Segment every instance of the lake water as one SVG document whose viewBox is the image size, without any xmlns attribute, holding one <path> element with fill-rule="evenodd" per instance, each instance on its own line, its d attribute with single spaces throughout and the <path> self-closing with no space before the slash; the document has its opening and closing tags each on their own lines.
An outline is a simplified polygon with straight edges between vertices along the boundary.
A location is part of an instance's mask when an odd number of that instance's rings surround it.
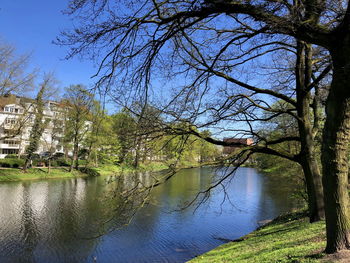
<svg viewBox="0 0 350 263">
<path fill-rule="evenodd" d="M 156 187 L 147 195 L 139 190 L 141 184 L 148 186 L 153 176 L 147 175 L 128 175 L 122 180 L 115 181 L 113 177 L 102 177 L 4 183 L 0 184 L 0 262 L 41 262 L 45 263 L 64 262 L 184 262 L 196 256 L 224 243 L 225 239 L 236 239 L 256 229 L 259 221 L 272 218 L 291 209 L 294 205 L 288 180 L 271 177 L 260 174 L 253 168 L 239 168 L 231 180 L 213 190 L 201 206 L 193 205 L 186 209 L 181 209 L 192 200 L 197 193 L 206 189 L 227 172 L 227 168 L 214 168 L 204 167 L 182 170 L 163 185 Z M 129 193 L 138 193 L 134 197 Z M 130 201 L 124 201 L 127 196 Z M 133 215 L 132 221 L 128 219 Z"/>
</svg>

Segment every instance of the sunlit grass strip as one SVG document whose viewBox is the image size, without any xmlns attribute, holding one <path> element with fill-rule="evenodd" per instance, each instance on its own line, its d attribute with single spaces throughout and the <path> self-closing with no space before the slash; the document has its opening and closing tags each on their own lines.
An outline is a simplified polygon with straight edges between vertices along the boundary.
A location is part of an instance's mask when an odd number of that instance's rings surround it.
<svg viewBox="0 0 350 263">
<path fill-rule="evenodd" d="M 66 169 L 62 168 L 52 168 L 49 174 L 47 168 L 36 168 L 28 169 L 26 174 L 20 169 L 11 168 L 9 169 L 0 169 L 0 182 L 18 181 L 27 180 L 49 179 L 60 178 L 68 178 L 83 177 L 88 176 L 88 175 L 75 170 L 71 173 Z"/>
<path fill-rule="evenodd" d="M 310 224 L 306 217 L 300 218 L 299 213 L 296 219 L 294 214 L 279 219 L 264 227 L 244 237 L 243 241 L 227 243 L 192 260 L 190 262 L 204 263 L 221 262 L 248 263 L 254 262 L 259 263 L 286 262 L 295 263 L 326 262 L 321 259 L 324 255 L 322 252 L 326 244 L 325 239 L 325 226 L 324 222 L 319 222 Z"/>
</svg>

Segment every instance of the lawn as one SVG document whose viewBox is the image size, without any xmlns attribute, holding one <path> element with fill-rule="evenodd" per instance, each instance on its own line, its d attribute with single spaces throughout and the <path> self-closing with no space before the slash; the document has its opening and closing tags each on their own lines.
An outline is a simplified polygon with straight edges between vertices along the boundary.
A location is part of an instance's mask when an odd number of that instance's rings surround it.
<svg viewBox="0 0 350 263">
<path fill-rule="evenodd" d="M 192 260 L 189 262 L 196 263 L 230 262 L 239 263 L 270 263 L 277 262 L 281 263 L 286 262 L 293 263 L 334 262 L 323 257 L 326 256 L 322 252 L 326 245 L 325 238 L 325 225 L 324 221 L 310 224 L 307 218 L 300 213 L 293 213 L 278 218 L 271 223 L 260 229 L 244 237 L 239 241 L 227 243 Z"/>
<path fill-rule="evenodd" d="M 46 168 L 34 168 L 28 169 L 26 173 L 24 173 L 22 169 L 10 168 L 6 169 L 0 169 L 0 182 L 18 181 L 25 180 L 45 179 L 58 178 L 66 178 L 83 177 L 88 176 L 88 175 L 75 170 L 71 173 L 72 172 L 68 172 L 68 168 L 52 168 L 50 174 L 47 171 L 49 170 Z"/>
<path fill-rule="evenodd" d="M 54 178 L 67 178 L 84 177 L 89 176 L 88 174 L 75 170 L 68 172 L 68 168 L 51 168 L 50 175 L 47 168 L 29 168 L 25 174 L 22 169 L 16 168 L 2 168 L 0 171 L 0 182 L 18 181 L 25 180 L 47 179 Z M 162 170 L 167 168 L 167 166 L 157 163 L 152 164 L 142 165 L 136 169 L 132 167 L 127 166 L 107 165 L 103 165 L 99 167 L 93 169 L 97 171 L 101 175 L 110 175 L 117 174 L 122 172 L 126 173 L 136 171 L 157 171 Z"/>
</svg>

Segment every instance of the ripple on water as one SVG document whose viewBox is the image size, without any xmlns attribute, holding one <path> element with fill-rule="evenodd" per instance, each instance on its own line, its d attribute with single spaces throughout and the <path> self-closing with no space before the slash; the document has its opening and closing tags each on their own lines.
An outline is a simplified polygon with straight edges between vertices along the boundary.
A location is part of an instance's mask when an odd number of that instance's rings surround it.
<svg viewBox="0 0 350 263">
<path fill-rule="evenodd" d="M 224 195 L 219 189 L 213 192 L 205 205 L 197 209 L 191 208 L 175 212 L 174 210 L 194 197 L 195 193 L 204 189 L 211 184 L 214 170 L 209 168 L 185 169 L 164 185 L 156 188 L 152 195 L 153 205 L 146 206 L 139 211 L 130 225 L 118 231 L 110 231 L 112 227 L 120 223 L 118 218 L 110 218 L 111 215 L 117 215 L 115 200 L 108 198 L 114 194 L 115 184 L 106 184 L 103 177 L 97 178 L 24 182 L 0 184 L 0 262 L 35 262 L 39 263 L 70 262 L 94 262 L 94 256 L 98 263 L 120 262 L 124 263 L 131 262 L 184 262 L 223 243 L 222 239 L 234 239 L 246 234 L 256 227 L 258 221 L 276 216 L 279 212 L 288 210 L 293 204 L 287 198 L 288 194 L 276 191 L 287 180 L 262 183 L 262 179 L 267 180 L 253 169 L 240 168 L 231 183 L 227 185 L 226 191 L 233 205 L 228 202 L 222 203 Z M 87 238 L 101 233 L 105 234 L 95 238 Z M 126 185 L 132 185 L 129 178 Z"/>
</svg>

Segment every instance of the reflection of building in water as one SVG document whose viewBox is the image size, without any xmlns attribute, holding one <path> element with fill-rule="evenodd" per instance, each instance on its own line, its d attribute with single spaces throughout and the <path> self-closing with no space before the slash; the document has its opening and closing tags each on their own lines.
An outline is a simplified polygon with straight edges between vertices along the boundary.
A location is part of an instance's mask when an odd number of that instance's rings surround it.
<svg viewBox="0 0 350 263">
<path fill-rule="evenodd" d="M 150 172 L 137 172 L 133 173 L 129 173 L 124 175 L 119 176 L 118 180 L 119 186 L 118 186 L 120 190 L 125 190 L 127 191 L 136 188 L 144 188 L 151 187 L 156 181 L 156 180 L 153 174 L 151 177 Z"/>
<path fill-rule="evenodd" d="M 99 231 L 93 232 L 95 226 L 99 227 L 98 221 L 103 213 L 104 204 L 96 202 L 96 198 L 99 198 L 104 192 L 102 186 L 99 193 L 95 189 L 98 185 L 92 177 L 90 186 L 85 179 L 33 182 L 18 182 L 0 185 L 0 197 L 2 201 L 0 204 L 0 223 L 2 227 L 0 229 L 0 262 L 24 262 L 22 259 L 26 258 L 25 262 L 34 262 L 40 256 L 45 259 L 39 261 L 47 262 L 51 261 L 64 262 L 86 262 L 84 259 L 88 257 L 95 246 L 97 239 L 84 239 L 80 238 L 91 235 L 95 235 Z M 46 251 L 41 254 L 44 246 Z M 106 222 L 105 217 L 102 222 Z"/>
<path fill-rule="evenodd" d="M 257 193 L 258 186 L 257 183 L 258 182 L 257 177 L 255 172 L 252 172 L 255 170 L 250 169 L 246 169 L 246 177 L 247 183 L 246 188 L 246 192 L 248 195 L 252 195 Z"/>
<path fill-rule="evenodd" d="M 233 153 L 238 149 L 242 148 L 243 147 L 252 145 L 254 142 L 255 141 L 251 138 L 224 138 L 224 142 L 232 144 L 232 146 L 224 146 L 223 153 L 224 155 L 228 155 Z"/>
</svg>

